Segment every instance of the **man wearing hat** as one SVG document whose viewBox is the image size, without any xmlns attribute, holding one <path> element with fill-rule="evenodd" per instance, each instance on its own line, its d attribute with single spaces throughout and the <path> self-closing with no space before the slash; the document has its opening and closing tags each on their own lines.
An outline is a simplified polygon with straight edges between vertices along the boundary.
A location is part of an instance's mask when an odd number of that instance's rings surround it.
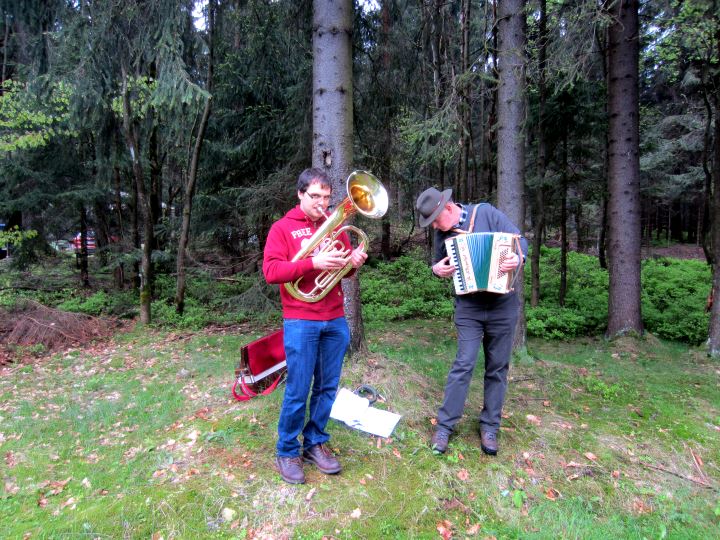
<svg viewBox="0 0 720 540">
<path fill-rule="evenodd" d="M 455 360 L 448 374 L 443 402 L 438 412 L 436 429 L 430 442 L 434 451 L 444 453 L 447 449 L 449 438 L 463 412 L 471 380 L 481 345 L 483 346 L 485 362 L 483 408 L 479 418 L 480 424 L 481 450 L 486 454 L 496 455 L 498 450 L 497 437 L 507 385 L 507 377 L 515 328 L 519 314 L 519 300 L 516 293 L 498 294 L 483 291 L 455 297 L 455 324 L 457 332 L 458 348 Z M 500 232 L 520 234 L 518 227 L 502 212 L 490 204 L 465 205 L 452 202 L 452 189 L 441 191 L 431 187 L 418 196 L 416 207 L 419 214 L 419 224 L 423 227 L 432 226 L 435 231 L 432 273 L 441 278 L 451 278 L 456 268 L 450 261 L 445 248 L 445 239 L 464 232 Z M 513 254 L 500 264 L 499 269 L 504 272 L 511 271 L 523 262 L 528 246 L 526 239 L 521 237 L 522 255 Z"/>
</svg>

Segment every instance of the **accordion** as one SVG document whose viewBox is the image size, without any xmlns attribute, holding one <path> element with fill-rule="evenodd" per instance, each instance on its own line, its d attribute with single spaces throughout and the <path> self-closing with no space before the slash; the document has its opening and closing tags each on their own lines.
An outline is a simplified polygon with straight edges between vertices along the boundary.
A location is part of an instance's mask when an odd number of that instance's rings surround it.
<svg viewBox="0 0 720 540">
<path fill-rule="evenodd" d="M 508 233 L 466 233 L 445 240 L 445 247 L 451 262 L 456 268 L 453 278 L 456 295 L 463 295 L 483 291 L 504 294 L 512 291 L 517 272 L 501 272 L 499 268 L 501 263 L 512 253 L 521 253 L 520 236 Z"/>
</svg>

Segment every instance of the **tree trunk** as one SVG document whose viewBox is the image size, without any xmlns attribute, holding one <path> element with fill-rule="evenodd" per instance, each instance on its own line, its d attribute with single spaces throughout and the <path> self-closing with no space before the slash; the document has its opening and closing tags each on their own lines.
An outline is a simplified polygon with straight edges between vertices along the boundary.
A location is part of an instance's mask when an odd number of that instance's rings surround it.
<svg viewBox="0 0 720 540">
<path fill-rule="evenodd" d="M 638 0 L 627 0 L 623 2 L 608 2 L 605 7 L 614 22 L 609 26 L 608 67 L 608 108 L 609 120 L 608 191 L 609 195 L 608 218 L 609 306 L 607 335 L 612 338 L 629 332 L 640 334 L 642 330 L 640 299 L 640 274 L 641 268 L 639 154 L 639 98 L 638 81 L 639 51 Z"/>
<path fill-rule="evenodd" d="M 468 74 L 470 67 L 470 20 L 471 0 L 462 0 L 460 19 L 461 37 L 461 76 L 463 81 L 458 89 L 459 99 L 459 106 L 460 130 L 459 145 L 460 149 L 458 183 L 462 190 L 454 197 L 458 200 L 470 200 L 471 192 L 469 181 L 468 165 L 469 161 L 470 141 L 472 128 L 471 117 L 470 86 L 464 77 Z"/>
<path fill-rule="evenodd" d="M 188 169 L 187 181 L 185 182 L 181 229 L 177 255 L 176 268 L 177 272 L 175 304 L 176 312 L 181 316 L 184 312 L 184 299 L 186 288 L 186 270 L 185 259 L 187 246 L 189 242 L 190 226 L 194 193 L 195 193 L 199 161 L 205 133 L 210 115 L 212 96 L 208 96 L 202 115 Z M 215 0 L 210 0 L 208 7 L 208 45 L 209 49 L 208 62 L 208 70 L 206 82 L 206 90 L 211 93 L 212 87 L 214 51 L 213 46 L 216 7 Z"/>
<path fill-rule="evenodd" d="M 497 164 L 498 183 L 497 192 L 497 205 L 520 230 L 524 232 L 524 212 L 525 110 L 525 5 L 524 0 L 506 0 L 498 4 L 498 64 L 499 70 L 497 143 L 498 147 Z M 520 299 L 520 316 L 515 334 L 514 348 L 524 347 L 526 335 L 523 301 L 524 296 L 522 275 L 519 276 L 515 287 Z"/>
<path fill-rule="evenodd" d="M 352 42 L 353 0 L 313 0 L 313 141 L 312 160 L 313 166 L 323 169 L 333 182 L 333 202 L 336 203 L 346 197 L 345 181 L 350 172 L 353 159 Z M 343 280 L 342 285 L 345 298 L 345 311 L 351 333 L 350 352 L 354 354 L 367 352 L 360 300 L 360 290 L 358 278 L 356 273 L 352 278 Z"/>
<path fill-rule="evenodd" d="M 708 352 L 713 357 L 720 357 L 720 300 L 717 296 L 720 289 L 720 120 L 720 97 L 715 94 L 714 99 L 715 125 L 714 129 L 715 141 L 712 173 L 713 187 L 713 208 L 710 228 L 712 232 L 712 241 L 711 258 L 713 265 L 713 280 L 711 292 L 713 300 L 710 312 L 710 320 L 708 334 Z M 716 46 L 720 53 L 720 27 L 715 34 Z M 720 82 L 720 75 L 716 75 L 716 84 Z"/>
<path fill-rule="evenodd" d="M 538 45 L 538 82 L 539 104 L 537 134 L 537 146 L 538 150 L 537 163 L 538 186 L 535 191 L 535 208 L 533 224 L 533 236 L 531 262 L 531 306 L 536 307 L 539 302 L 541 285 L 540 280 L 540 253 L 545 222 L 545 177 L 547 168 L 548 152 L 548 146 L 545 125 L 545 112 L 547 95 L 546 82 L 547 14 L 546 0 L 540 0 L 540 11 Z"/>
<path fill-rule="evenodd" d="M 142 211 L 140 207 L 140 201 L 137 188 L 137 184 L 132 178 L 130 181 L 132 193 L 132 203 L 133 207 L 132 218 L 132 236 L 133 246 L 136 250 L 140 250 L 141 246 L 140 221 L 140 214 Z M 139 291 L 141 284 L 141 275 L 140 264 L 136 259 L 133 264 L 133 288 Z"/>
<path fill-rule="evenodd" d="M 88 233 L 87 226 L 87 212 L 85 206 L 81 204 L 80 207 L 80 251 L 76 255 L 80 271 L 80 277 L 82 286 L 86 288 L 90 286 L 89 279 L 88 260 L 87 237 Z"/>
<path fill-rule="evenodd" d="M 154 235 L 152 219 L 152 212 L 148 195 L 145 184 L 143 169 L 140 157 L 140 152 L 136 130 L 132 117 L 130 102 L 127 85 L 128 81 L 127 69 L 123 65 L 123 84 L 122 89 L 123 111 L 123 125 L 126 142 L 130 151 L 133 171 L 139 199 L 139 205 L 142 210 L 144 225 L 142 260 L 140 278 L 140 323 L 145 324 L 151 323 L 151 294 L 153 277 L 152 272 L 151 254 L 154 243 Z"/>
<path fill-rule="evenodd" d="M 114 190 L 114 194 L 115 212 L 117 221 L 117 225 L 119 233 L 119 237 L 122 241 L 125 236 L 124 225 L 124 221 L 122 207 L 123 206 L 120 173 L 119 167 L 115 166 L 113 170 Z"/>
<path fill-rule="evenodd" d="M 561 307 L 564 307 L 567 288 L 567 259 L 568 245 L 567 222 L 568 218 L 567 214 L 568 168 L 567 135 L 567 130 L 563 133 L 562 162 L 561 201 L 560 232 L 561 249 L 560 260 L 560 280 L 558 302 Z"/>
</svg>

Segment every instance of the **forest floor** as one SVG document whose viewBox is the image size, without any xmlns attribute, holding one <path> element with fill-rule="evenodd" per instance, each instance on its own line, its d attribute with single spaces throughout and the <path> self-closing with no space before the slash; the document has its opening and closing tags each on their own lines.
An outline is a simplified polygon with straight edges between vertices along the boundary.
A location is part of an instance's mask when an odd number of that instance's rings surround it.
<svg viewBox="0 0 720 540">
<path fill-rule="evenodd" d="M 528 355 L 513 360 L 498 457 L 488 457 L 480 452 L 476 418 L 482 404 L 482 379 L 475 376 L 464 415 L 445 455 L 434 455 L 427 445 L 455 346 L 453 331 L 436 322 L 416 320 L 368 328 L 369 355 L 346 362 L 340 386 L 352 389 L 363 383 L 375 386 L 384 398 L 377 406 L 403 415 L 391 438 L 374 437 L 330 421 L 331 445 L 345 467 L 339 476 L 325 476 L 308 466 L 306 485 L 285 485 L 273 469 L 275 434 L 283 390 L 240 404 L 229 395 L 240 346 L 265 331 L 247 326 L 219 327 L 195 333 L 126 328 L 111 338 L 71 347 L 56 354 L 0 367 L 0 527 L 5 538 L 243 538 L 247 539 L 504 538 L 712 538 L 720 526 L 720 367 L 698 350 L 648 337 L 638 340 L 581 339 L 570 342 L 529 341 Z"/>
<path fill-rule="evenodd" d="M 642 258 L 663 257 L 669 257 L 681 259 L 690 259 L 705 260 L 705 255 L 702 246 L 691 244 L 676 244 L 664 247 L 655 246 L 642 248 Z"/>
</svg>

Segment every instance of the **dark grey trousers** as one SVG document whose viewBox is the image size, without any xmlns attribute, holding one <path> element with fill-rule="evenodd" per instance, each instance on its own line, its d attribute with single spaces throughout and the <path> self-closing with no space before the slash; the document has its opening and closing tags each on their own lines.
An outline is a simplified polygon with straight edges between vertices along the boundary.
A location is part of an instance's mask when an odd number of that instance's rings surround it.
<svg viewBox="0 0 720 540">
<path fill-rule="evenodd" d="M 438 412 L 438 427 L 451 432 L 463 413 L 473 372 L 477 362 L 480 346 L 483 346 L 485 362 L 484 383 L 484 399 L 483 408 L 479 418 L 481 430 L 496 433 L 499 429 L 502 411 L 507 385 L 507 377 L 515 328 L 519 314 L 519 303 L 515 292 L 500 297 L 489 292 L 457 297 L 455 303 L 455 321 L 458 337 L 458 348 L 456 358 L 448 374 L 443 403 Z"/>
</svg>

